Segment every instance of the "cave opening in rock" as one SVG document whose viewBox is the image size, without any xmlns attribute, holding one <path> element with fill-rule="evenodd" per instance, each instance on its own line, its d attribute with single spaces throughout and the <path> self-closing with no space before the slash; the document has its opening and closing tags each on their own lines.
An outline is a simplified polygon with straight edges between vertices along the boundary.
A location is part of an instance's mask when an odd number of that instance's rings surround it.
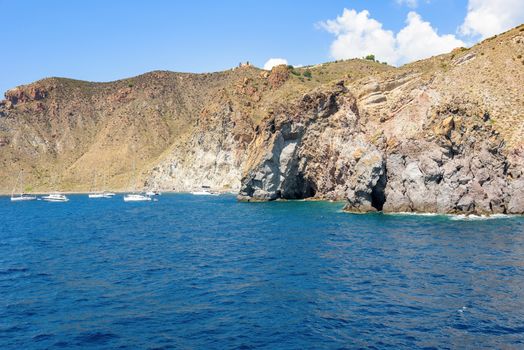
<svg viewBox="0 0 524 350">
<path fill-rule="evenodd" d="M 387 177 L 385 169 L 384 169 L 383 173 L 380 177 L 376 184 L 372 189 L 371 196 L 371 203 L 372 207 L 376 209 L 378 211 L 382 211 L 385 203 L 386 201 L 385 189 L 387 181 Z"/>
<path fill-rule="evenodd" d="M 293 178 L 293 181 L 286 181 L 283 185 L 284 188 L 280 194 L 280 198 L 289 199 L 304 199 L 314 197 L 316 194 L 316 187 L 314 183 L 306 178 L 301 174 L 299 174 Z"/>
</svg>

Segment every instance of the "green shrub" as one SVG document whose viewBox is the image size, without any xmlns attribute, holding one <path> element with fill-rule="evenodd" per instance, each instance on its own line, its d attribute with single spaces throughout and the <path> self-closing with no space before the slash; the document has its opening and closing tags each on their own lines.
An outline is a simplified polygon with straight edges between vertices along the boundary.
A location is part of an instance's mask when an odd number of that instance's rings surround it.
<svg viewBox="0 0 524 350">
<path fill-rule="evenodd" d="M 306 70 L 305 72 L 304 70 L 303 76 L 309 79 L 311 79 L 312 75 L 312 74 L 310 70 Z"/>
<path fill-rule="evenodd" d="M 371 54 L 370 54 L 366 56 L 365 55 L 364 59 L 369 60 L 374 62 L 376 61 L 375 59 L 375 55 Z"/>
</svg>

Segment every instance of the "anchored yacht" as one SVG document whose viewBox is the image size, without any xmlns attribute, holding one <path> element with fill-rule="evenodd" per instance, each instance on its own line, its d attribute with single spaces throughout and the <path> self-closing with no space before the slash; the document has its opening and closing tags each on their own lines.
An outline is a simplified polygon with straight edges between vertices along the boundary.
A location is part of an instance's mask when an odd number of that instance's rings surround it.
<svg viewBox="0 0 524 350">
<path fill-rule="evenodd" d="M 13 189 L 11 196 L 11 201 L 30 201 L 35 200 L 38 198 L 37 197 L 33 195 L 25 194 L 21 191 L 19 194 L 15 194 L 15 192 L 19 183 L 20 183 L 20 188 L 23 189 L 23 187 L 22 172 L 20 172 L 17 178 L 17 181 Z"/>
<path fill-rule="evenodd" d="M 196 195 L 219 195 L 219 193 L 215 191 L 211 191 L 210 186 L 205 186 L 203 185 L 201 189 L 197 191 L 194 191 L 190 192 L 191 194 Z"/>
<path fill-rule="evenodd" d="M 53 193 L 42 197 L 42 200 L 50 202 L 66 202 L 69 200 L 65 195 L 58 193 Z"/>
<path fill-rule="evenodd" d="M 12 195 L 11 197 L 11 201 L 30 201 L 38 199 L 36 198 L 38 197 L 31 195 L 22 193 L 18 195 Z"/>
<path fill-rule="evenodd" d="M 92 192 L 88 194 L 88 198 L 96 199 L 99 198 L 111 198 L 116 194 L 109 192 L 96 190 L 97 186 L 96 185 L 96 181 L 97 175 L 95 172 L 93 178 Z M 104 188 L 105 186 L 105 177 L 104 179 Z"/>
<path fill-rule="evenodd" d="M 133 163 L 133 174 L 132 178 L 133 184 L 133 189 L 132 193 L 127 193 L 129 194 L 124 195 L 123 200 L 126 202 L 137 202 L 148 201 L 152 201 L 152 200 L 151 196 L 146 193 L 138 193 L 136 190 L 136 165 L 134 160 Z"/>
<path fill-rule="evenodd" d="M 130 194 L 126 194 L 124 197 L 124 201 L 127 202 L 150 201 L 153 199 L 149 196 L 144 194 L 132 193 Z"/>
</svg>

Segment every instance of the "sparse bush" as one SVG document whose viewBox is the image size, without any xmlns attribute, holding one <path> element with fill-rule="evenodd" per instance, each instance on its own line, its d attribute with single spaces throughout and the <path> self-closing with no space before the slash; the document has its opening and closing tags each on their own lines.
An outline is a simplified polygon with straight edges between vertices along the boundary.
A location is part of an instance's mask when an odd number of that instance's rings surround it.
<svg viewBox="0 0 524 350">
<path fill-rule="evenodd" d="M 304 70 L 303 76 L 309 79 L 313 78 L 312 77 L 312 74 L 310 70 L 306 70 L 305 72 Z"/>
<path fill-rule="evenodd" d="M 369 60 L 375 62 L 376 62 L 375 56 L 374 54 L 370 54 L 364 57 L 365 60 Z"/>
</svg>

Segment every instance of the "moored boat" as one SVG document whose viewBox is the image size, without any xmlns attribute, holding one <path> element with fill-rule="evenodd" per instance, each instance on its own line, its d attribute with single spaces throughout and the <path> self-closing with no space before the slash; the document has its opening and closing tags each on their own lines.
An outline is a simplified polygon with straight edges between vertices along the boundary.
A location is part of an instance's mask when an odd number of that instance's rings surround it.
<svg viewBox="0 0 524 350">
<path fill-rule="evenodd" d="M 50 194 L 41 198 L 41 199 L 45 201 L 52 202 L 66 202 L 69 200 L 65 195 L 58 193 L 52 193 Z"/>
<path fill-rule="evenodd" d="M 161 193 L 155 190 L 149 190 L 151 191 L 147 191 L 145 194 L 148 196 L 159 196 Z"/>
<path fill-rule="evenodd" d="M 10 199 L 12 200 L 10 201 L 29 201 L 36 200 L 37 198 L 36 196 L 25 194 L 21 194 L 17 195 L 12 195 Z"/>
<path fill-rule="evenodd" d="M 11 201 L 30 201 L 35 200 L 38 198 L 36 196 L 27 194 L 20 192 L 19 194 L 15 194 L 15 192 L 19 183 L 20 183 L 20 187 L 23 188 L 23 185 L 22 172 L 20 172 L 17 178 L 16 184 L 15 185 L 11 194 Z"/>
<path fill-rule="evenodd" d="M 131 194 L 126 194 L 123 199 L 124 199 L 125 202 L 133 202 L 146 201 L 150 201 L 153 199 L 149 196 L 144 194 L 133 193 L 129 193 Z"/>
<path fill-rule="evenodd" d="M 214 196 L 219 195 L 219 193 L 215 191 L 211 191 L 210 187 L 208 186 L 202 186 L 200 190 L 197 190 L 190 192 L 192 195 L 210 195 Z"/>
</svg>

